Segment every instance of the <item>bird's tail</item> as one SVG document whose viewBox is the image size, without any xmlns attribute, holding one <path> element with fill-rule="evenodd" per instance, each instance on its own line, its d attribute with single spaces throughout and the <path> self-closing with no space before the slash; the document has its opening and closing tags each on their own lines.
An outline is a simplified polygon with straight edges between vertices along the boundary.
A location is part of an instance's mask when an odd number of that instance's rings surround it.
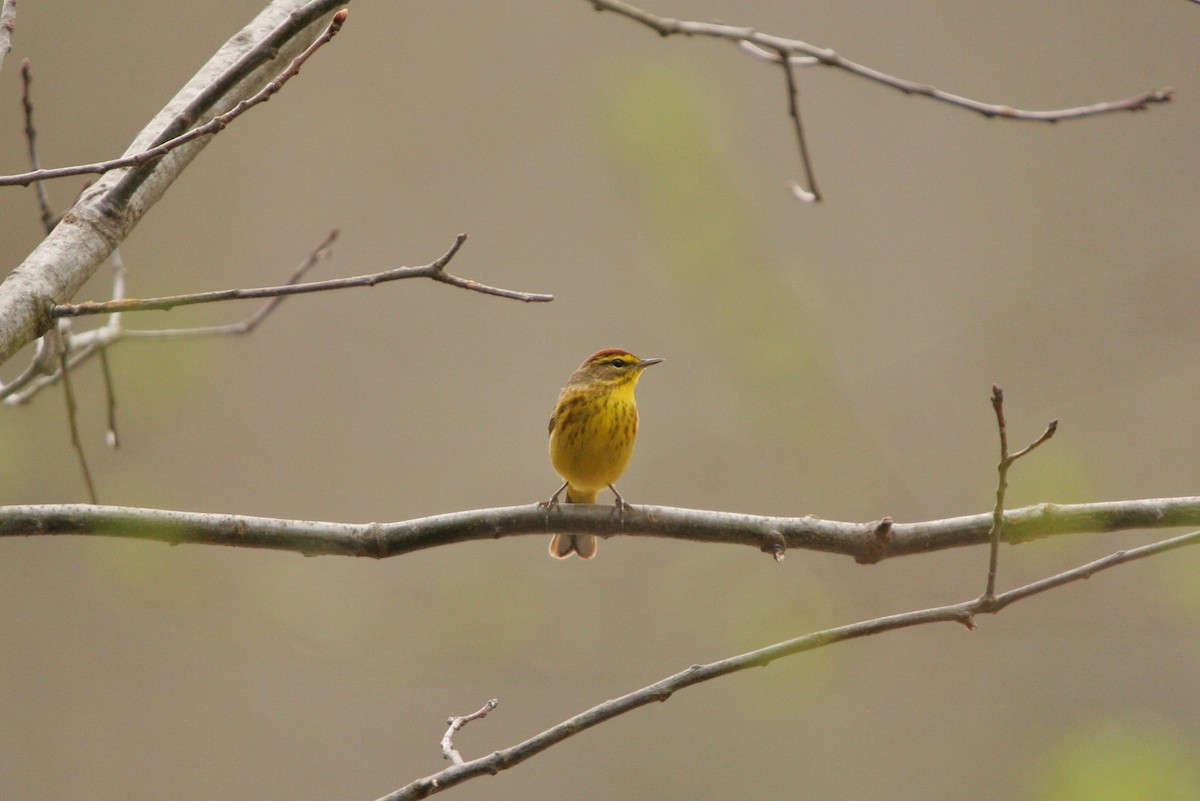
<svg viewBox="0 0 1200 801">
<path fill-rule="evenodd" d="M 598 541 L 594 535 L 586 534 L 554 534 L 550 543 L 549 552 L 552 557 L 559 559 L 564 559 L 575 553 L 582 559 L 590 559 L 595 556 L 598 548 Z M 565 503 L 584 503 L 593 504 L 597 502 L 598 491 L 584 492 L 568 486 L 565 493 Z"/>
</svg>

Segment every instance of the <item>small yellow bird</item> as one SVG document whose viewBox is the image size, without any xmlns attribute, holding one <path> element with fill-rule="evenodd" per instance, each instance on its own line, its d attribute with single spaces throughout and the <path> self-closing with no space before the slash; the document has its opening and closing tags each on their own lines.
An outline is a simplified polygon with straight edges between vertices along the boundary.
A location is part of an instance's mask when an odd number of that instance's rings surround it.
<svg viewBox="0 0 1200 801">
<path fill-rule="evenodd" d="M 599 491 L 607 487 L 614 492 L 617 507 L 622 510 L 629 506 L 613 485 L 624 472 L 632 456 L 638 427 L 638 417 L 634 391 L 643 369 L 664 360 L 659 358 L 641 359 L 622 349 L 608 348 L 593 354 L 575 372 L 561 391 L 549 423 L 549 452 L 554 469 L 565 481 L 544 505 L 553 509 L 564 489 L 566 503 L 596 503 Z M 562 559 L 575 552 L 583 559 L 591 559 L 597 552 L 597 541 L 594 535 L 554 534 L 549 547 L 550 556 Z"/>
</svg>

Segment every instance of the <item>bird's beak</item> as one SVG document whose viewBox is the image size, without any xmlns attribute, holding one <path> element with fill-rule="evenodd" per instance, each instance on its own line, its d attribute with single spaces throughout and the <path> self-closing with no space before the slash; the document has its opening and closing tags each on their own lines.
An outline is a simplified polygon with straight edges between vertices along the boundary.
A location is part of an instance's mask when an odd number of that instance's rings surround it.
<svg viewBox="0 0 1200 801">
<path fill-rule="evenodd" d="M 664 358 L 651 358 L 649 359 L 641 360 L 638 365 L 639 369 L 643 369 L 647 367 L 664 361 Z"/>
</svg>

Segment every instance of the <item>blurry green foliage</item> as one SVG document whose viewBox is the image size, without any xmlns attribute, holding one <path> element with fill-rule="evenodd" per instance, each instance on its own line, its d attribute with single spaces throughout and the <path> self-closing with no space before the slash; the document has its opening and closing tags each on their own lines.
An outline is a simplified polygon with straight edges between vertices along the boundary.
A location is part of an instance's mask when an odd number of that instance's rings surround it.
<svg viewBox="0 0 1200 801">
<path fill-rule="evenodd" d="M 207 386 L 218 386 L 221 382 L 213 376 L 213 371 L 221 369 L 219 364 L 214 364 L 214 358 L 228 358 L 228 353 L 217 352 L 218 342 L 211 338 L 169 338 L 160 341 L 143 340 L 128 341 L 113 349 L 109 356 L 117 396 L 119 427 L 121 406 L 128 406 L 132 398 L 147 398 L 148 402 L 139 409 L 139 414 L 149 415 L 153 420 L 178 418 L 180 402 L 200 392 Z M 129 327 L 144 328 L 169 328 L 174 325 L 167 315 L 156 316 L 151 312 L 135 317 L 125 315 L 124 324 Z M 251 338 L 235 337 L 228 340 L 231 345 L 246 347 Z M 104 398 L 98 397 L 91 402 L 102 404 Z"/>
<path fill-rule="evenodd" d="M 1200 798 L 1200 752 L 1194 739 L 1179 731 L 1155 723 L 1115 719 L 1087 723 L 1067 733 L 1051 748 L 1035 781 L 1034 789 L 1027 797 L 1032 801 L 1193 801 Z"/>
</svg>

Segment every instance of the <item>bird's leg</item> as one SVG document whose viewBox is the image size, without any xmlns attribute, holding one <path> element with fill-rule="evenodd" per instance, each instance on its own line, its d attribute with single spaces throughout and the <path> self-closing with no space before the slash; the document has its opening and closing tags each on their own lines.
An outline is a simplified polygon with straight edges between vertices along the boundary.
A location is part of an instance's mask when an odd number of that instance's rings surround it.
<svg viewBox="0 0 1200 801">
<path fill-rule="evenodd" d="M 568 487 L 568 482 L 564 481 L 563 483 L 548 500 L 539 502 L 538 507 L 545 509 L 551 509 L 556 508 L 559 504 L 559 496 Z"/>
<path fill-rule="evenodd" d="M 615 505 L 618 511 L 619 516 L 623 519 L 624 513 L 628 510 L 632 510 L 632 505 L 625 501 L 625 500 L 613 484 L 608 485 L 608 487 L 614 494 L 616 498 Z"/>
</svg>

